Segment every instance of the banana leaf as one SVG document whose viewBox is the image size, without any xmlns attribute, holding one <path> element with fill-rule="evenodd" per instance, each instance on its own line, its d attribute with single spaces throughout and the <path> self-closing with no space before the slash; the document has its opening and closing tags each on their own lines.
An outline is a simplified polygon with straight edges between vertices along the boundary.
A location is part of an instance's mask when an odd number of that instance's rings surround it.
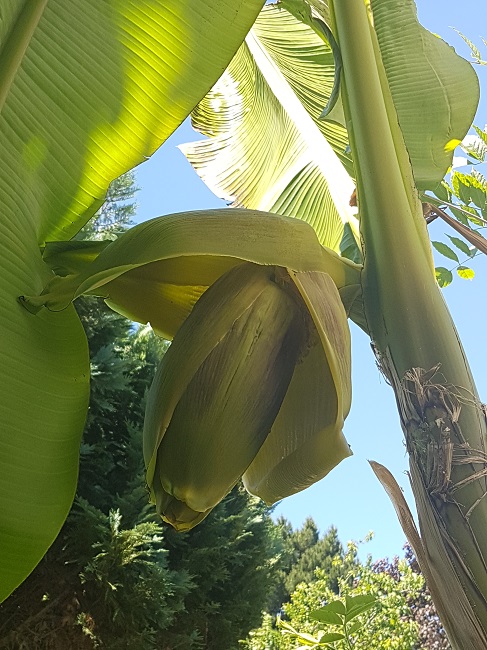
<svg viewBox="0 0 487 650">
<path fill-rule="evenodd" d="M 348 249 L 346 228 L 349 223 L 355 235 L 354 249 L 345 254 L 357 260 L 357 236 L 354 212 L 349 205 L 355 176 L 340 98 L 324 120 L 322 114 L 334 91 L 335 58 L 332 45 L 325 40 L 319 26 L 330 22 L 327 2 L 300 0 L 284 0 L 281 4 L 265 6 L 250 33 L 222 77 L 192 113 L 193 127 L 209 138 L 180 147 L 190 162 L 211 190 L 235 205 L 271 211 L 305 220 L 314 227 L 322 244 L 337 251 Z M 456 55 L 453 49 L 418 23 L 414 3 L 394 1 L 374 3 L 374 23 L 385 73 L 411 163 L 416 187 L 423 189 L 437 187 L 451 165 L 454 149 L 466 133 L 473 119 L 478 93 L 478 82 L 470 64 Z M 380 156 L 380 139 L 375 145 Z"/>
<path fill-rule="evenodd" d="M 356 231 L 354 211 L 349 204 L 354 188 L 353 168 L 348 150 L 348 140 L 342 113 L 338 121 L 320 120 L 320 115 L 332 96 L 335 85 L 335 61 L 331 47 L 309 26 L 302 23 L 280 5 L 266 5 L 248 36 L 222 77 L 192 114 L 192 126 L 210 139 L 181 146 L 182 151 L 211 190 L 238 206 L 274 212 L 303 219 L 314 227 L 322 244 L 334 250 L 339 251 L 345 224 L 351 223 Z"/>
<path fill-rule="evenodd" d="M 29 574 L 55 538 L 69 510 L 76 487 L 79 445 L 89 397 L 89 361 L 86 337 L 72 305 L 58 313 L 44 311 L 34 316 L 17 302 L 19 296 L 39 293 L 53 275 L 38 249 L 45 241 L 72 237 L 101 205 L 110 181 L 147 158 L 169 136 L 222 73 L 250 27 L 263 1 L 157 0 L 99 2 L 95 0 L 10 0 L 2 3 L 0 25 L 0 323 L 0 365 L 3 373 L 0 388 L 0 601 Z"/>
</svg>

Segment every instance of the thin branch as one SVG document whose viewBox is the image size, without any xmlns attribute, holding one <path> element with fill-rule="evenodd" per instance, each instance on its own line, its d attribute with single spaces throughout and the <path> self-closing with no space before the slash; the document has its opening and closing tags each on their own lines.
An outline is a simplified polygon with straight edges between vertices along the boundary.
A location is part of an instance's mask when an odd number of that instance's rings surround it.
<svg viewBox="0 0 487 650">
<path fill-rule="evenodd" d="M 477 249 L 487 255 L 487 239 L 485 238 L 477 232 L 466 226 L 437 206 L 433 205 L 430 213 L 433 212 L 440 217 Z M 482 222 L 487 224 L 487 222 L 481 220 Z"/>
</svg>

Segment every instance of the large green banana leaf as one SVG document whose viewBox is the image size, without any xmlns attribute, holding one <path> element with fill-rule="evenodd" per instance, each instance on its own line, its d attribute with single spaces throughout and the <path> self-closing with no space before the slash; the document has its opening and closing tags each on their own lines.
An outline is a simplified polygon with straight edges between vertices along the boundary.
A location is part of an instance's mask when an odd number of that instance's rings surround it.
<svg viewBox="0 0 487 650">
<path fill-rule="evenodd" d="M 176 128 L 223 71 L 254 19 L 263 0 L 249 2 L 178 0 L 113 0 L 107 3 L 96 0 L 18 0 L 7 4 L 11 9 L 6 21 L 11 23 L 1 45 L 1 69 L 14 68 L 15 74 L 1 112 L 0 141 L 3 174 L 0 178 L 1 191 L 8 181 L 8 206 L 27 204 L 36 222 L 39 241 L 68 238 L 76 233 L 102 202 L 111 180 L 146 159 Z M 20 42 L 16 26 L 35 4 L 46 8 L 31 20 L 39 19 L 24 55 L 19 57 L 9 39 Z M 33 192 L 36 196 L 34 205 L 30 205 Z"/>
<path fill-rule="evenodd" d="M 317 0 L 283 0 L 283 4 L 266 6 L 223 76 L 192 114 L 193 125 L 210 139 L 185 145 L 181 148 L 197 172 L 212 190 L 237 205 L 273 211 L 306 220 L 314 227 L 322 243 L 336 250 L 345 248 L 343 224 L 351 220 L 348 202 L 352 185 L 345 172 L 353 173 L 347 147 L 347 133 L 340 123 L 340 101 L 325 121 L 319 118 L 332 93 L 334 69 L 332 50 L 317 34 L 317 18 L 328 19 L 327 5 Z M 398 118 L 411 161 L 416 185 L 421 188 L 433 188 L 441 181 L 451 164 L 454 147 L 464 136 L 472 121 L 478 93 L 478 82 L 470 64 L 457 56 L 446 43 L 423 28 L 417 21 L 414 2 L 399 0 L 372 0 L 373 20 L 387 77 Z M 292 16 L 282 6 L 292 9 Z"/>
<path fill-rule="evenodd" d="M 92 216 L 103 200 L 109 182 L 150 155 L 170 135 L 225 69 L 263 4 L 262 0 L 30 0 L 3 0 L 0 9 L 0 301 L 0 365 L 2 372 L 0 395 L 0 601 L 7 596 L 33 568 L 55 538 L 69 509 L 76 486 L 79 444 L 89 396 L 89 360 L 85 336 L 72 306 L 59 313 L 30 313 L 18 303 L 18 296 L 38 294 L 53 275 L 42 260 L 39 245 L 48 239 L 70 238 Z"/>
<path fill-rule="evenodd" d="M 318 120 L 334 88 L 335 64 L 331 49 L 313 29 L 302 23 L 280 6 L 267 4 L 223 76 L 192 114 L 193 126 L 211 139 L 182 146 L 183 151 L 200 176 L 214 192 L 238 206 L 275 212 L 304 219 L 314 227 L 322 244 L 338 252 L 346 223 L 355 220 L 349 203 L 354 187 L 346 130 L 340 123 Z"/>
<path fill-rule="evenodd" d="M 416 185 L 422 189 L 433 189 L 439 184 L 451 166 L 454 148 L 462 141 L 473 121 L 479 98 L 479 82 L 471 64 L 457 55 L 452 47 L 440 38 L 427 30 L 418 22 L 414 0 L 370 0 L 373 13 L 374 25 L 387 78 L 401 129 L 411 162 Z"/>
</svg>

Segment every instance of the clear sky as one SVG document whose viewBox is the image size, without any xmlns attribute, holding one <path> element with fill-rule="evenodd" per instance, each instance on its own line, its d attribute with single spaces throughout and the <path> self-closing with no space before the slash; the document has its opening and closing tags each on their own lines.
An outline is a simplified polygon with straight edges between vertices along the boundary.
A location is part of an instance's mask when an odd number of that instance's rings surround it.
<svg viewBox="0 0 487 650">
<path fill-rule="evenodd" d="M 371 529 L 375 534 L 374 539 L 365 546 L 360 555 L 370 553 L 376 558 L 401 554 L 405 539 L 390 502 L 368 466 L 367 459 L 379 461 L 392 471 L 411 504 L 412 498 L 406 473 L 407 460 L 393 394 L 377 370 L 367 337 L 352 324 L 353 398 L 352 410 L 346 422 L 345 433 L 355 455 L 343 462 L 318 484 L 299 494 L 284 500 L 274 512 L 285 516 L 297 527 L 310 514 L 323 532 L 332 524 L 337 526 L 341 541 L 362 539 Z M 149 161 L 137 169 L 137 182 L 141 189 L 138 195 L 138 220 L 142 221 L 159 215 L 188 210 L 221 207 L 225 204 L 212 194 L 199 179 L 176 147 L 180 143 L 200 138 L 187 121 L 180 128 Z M 472 282 L 457 278 L 444 292 L 469 358 L 481 397 L 487 401 L 487 350 L 483 334 L 486 324 L 485 287 L 487 280 L 487 261 L 485 257 L 472 263 L 477 275 Z M 467 59 L 470 51 L 451 27 L 456 28 L 476 43 L 487 59 L 487 49 L 480 40 L 480 36 L 487 38 L 487 3 L 483 0 L 417 0 L 419 18 L 424 26 L 441 36 L 456 48 Z M 485 90 L 475 123 L 481 126 L 487 124 L 487 106 Z M 445 240 L 448 227 L 436 221 L 433 227 L 433 238 Z M 487 67 L 475 66 L 483 88 L 487 90 Z M 448 267 L 448 260 L 441 258 L 441 265 Z"/>
</svg>

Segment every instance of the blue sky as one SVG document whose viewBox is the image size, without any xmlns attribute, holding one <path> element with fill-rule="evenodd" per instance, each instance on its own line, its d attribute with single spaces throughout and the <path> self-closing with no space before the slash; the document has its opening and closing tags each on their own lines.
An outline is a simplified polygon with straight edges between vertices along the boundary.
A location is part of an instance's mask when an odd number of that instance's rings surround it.
<svg viewBox="0 0 487 650">
<path fill-rule="evenodd" d="M 367 459 L 379 461 L 393 472 L 411 504 L 412 498 L 406 473 L 407 459 L 392 392 L 377 370 L 367 337 L 353 326 L 353 406 L 344 431 L 355 455 L 343 462 L 327 477 L 311 488 L 282 502 L 275 511 L 276 515 L 283 514 L 297 527 L 310 514 L 323 532 L 332 524 L 337 526 L 341 541 L 362 539 L 372 529 L 375 534 L 374 539 L 363 548 L 362 555 L 370 552 L 375 558 L 400 554 L 405 540 L 390 502 L 368 466 Z M 180 128 L 149 161 L 137 169 L 137 182 L 141 189 L 138 195 L 138 220 L 142 221 L 159 215 L 188 210 L 221 207 L 225 204 L 212 194 L 198 178 L 175 145 L 199 138 L 187 121 Z M 482 338 L 487 316 L 484 297 L 487 274 L 487 261 L 486 257 L 474 261 L 475 280 L 467 281 L 456 278 L 451 286 L 444 290 L 444 296 L 451 310 L 472 367 L 481 397 L 487 400 L 487 349 Z M 480 40 L 481 35 L 487 39 L 487 6 L 484 0 L 417 0 L 418 15 L 424 26 L 443 37 L 468 59 L 469 51 L 452 27 L 461 31 L 478 45 L 487 59 L 487 49 Z M 487 124 L 487 99 L 483 95 L 476 122 L 480 126 Z M 446 239 L 447 226 L 436 222 L 433 227 L 433 239 Z M 475 66 L 483 88 L 487 89 L 487 67 Z M 441 264 L 448 267 L 448 261 L 443 258 Z"/>
</svg>

